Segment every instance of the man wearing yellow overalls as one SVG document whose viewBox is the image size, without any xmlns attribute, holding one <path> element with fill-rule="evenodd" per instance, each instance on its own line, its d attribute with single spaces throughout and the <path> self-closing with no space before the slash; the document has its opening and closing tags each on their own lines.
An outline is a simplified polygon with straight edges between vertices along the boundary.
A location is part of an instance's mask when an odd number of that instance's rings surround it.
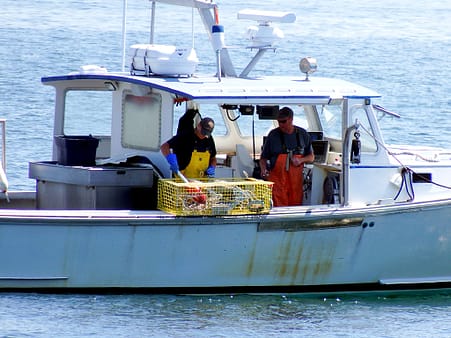
<svg viewBox="0 0 451 338">
<path fill-rule="evenodd" d="M 160 150 L 168 162 L 173 173 L 181 172 L 185 177 L 189 178 L 214 177 L 216 164 L 216 150 L 215 143 L 211 134 L 214 128 L 214 120 L 208 117 L 201 119 L 194 129 L 194 132 L 189 130 L 179 133 L 160 146 Z"/>
<path fill-rule="evenodd" d="M 301 205 L 303 200 L 303 173 L 304 163 L 308 163 L 313 162 L 314 156 L 310 137 L 307 131 L 300 127 L 293 125 L 293 110 L 287 106 L 279 110 L 277 118 L 279 127 L 270 131 L 263 147 L 260 159 L 260 164 L 261 174 L 264 179 L 274 182 L 273 189 L 273 202 L 274 206 L 288 206 Z M 270 167 L 267 166 L 268 160 Z"/>
</svg>

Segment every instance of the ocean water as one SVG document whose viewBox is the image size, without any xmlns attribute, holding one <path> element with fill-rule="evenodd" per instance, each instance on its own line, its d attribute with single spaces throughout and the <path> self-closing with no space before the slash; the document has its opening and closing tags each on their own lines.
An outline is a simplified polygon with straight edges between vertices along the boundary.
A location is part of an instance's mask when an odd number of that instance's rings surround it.
<svg viewBox="0 0 451 338">
<path fill-rule="evenodd" d="M 290 296 L 194 296 L 117 295 L 113 296 L 97 295 L 69 295 L 7 294 L 0 297 L 0 336 L 6 337 L 279 337 L 449 337 L 451 333 L 451 322 L 448 314 L 451 309 L 451 295 L 381 297 L 371 296 L 332 298 L 298 298 Z"/>
<path fill-rule="evenodd" d="M 246 49 L 245 30 L 253 22 L 236 20 L 238 9 L 253 8 L 296 12 L 297 23 L 279 25 L 286 34 L 276 51 L 268 53 L 257 65 L 254 73 L 297 74 L 300 57 L 312 56 L 318 59 L 318 76 L 342 77 L 377 90 L 383 95 L 381 104 L 403 117 L 387 121 L 383 128 L 388 143 L 434 145 L 450 148 L 451 136 L 451 2 L 434 0 L 426 1 L 351 0 L 255 1 L 219 0 L 221 24 L 225 26 L 226 42 L 240 72 L 254 54 Z M 381 295 L 359 296 L 340 295 L 328 298 L 320 297 L 303 298 L 288 295 L 266 296 L 236 296 L 76 295 L 0 294 L 0 337 L 234 337 L 451 337 L 451 299 L 449 294 L 433 294 L 385 297 Z M 28 1 L 3 0 L 0 15 L 0 118 L 7 118 L 6 168 L 11 190 L 34 189 L 34 181 L 28 178 L 28 161 L 50 160 L 52 140 L 53 89 L 39 83 L 42 76 L 62 74 L 78 70 L 80 65 L 97 64 L 112 70 L 121 70 L 121 36 L 122 2 L 97 0 L 50 0 Z M 210 49 L 203 34 L 191 34 L 191 10 L 171 12 L 163 7 L 166 19 L 158 22 L 155 43 L 189 46 L 193 43 L 201 60 L 200 69 L 214 74 L 215 68 Z M 148 42 L 150 1 L 129 0 L 127 45 Z M 200 22 L 195 19 L 195 26 L 201 28 Z"/>
</svg>

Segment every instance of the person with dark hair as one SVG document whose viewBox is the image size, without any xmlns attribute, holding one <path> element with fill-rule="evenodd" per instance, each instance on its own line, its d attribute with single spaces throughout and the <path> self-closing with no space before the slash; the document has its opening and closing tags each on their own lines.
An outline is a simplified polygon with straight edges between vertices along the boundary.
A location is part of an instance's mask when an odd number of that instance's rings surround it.
<svg viewBox="0 0 451 338">
<path fill-rule="evenodd" d="M 274 206 L 288 206 L 301 205 L 303 200 L 303 173 L 304 163 L 310 163 L 314 161 L 314 155 L 309 134 L 306 130 L 300 127 L 293 125 L 293 110 L 288 107 L 283 107 L 279 112 L 277 118 L 279 127 L 271 130 L 266 139 L 261 155 L 259 163 L 260 163 L 261 174 L 264 179 L 274 182 L 273 189 L 273 202 Z"/>
<path fill-rule="evenodd" d="M 214 120 L 208 117 L 201 119 L 194 129 L 181 130 L 169 140 L 161 145 L 160 150 L 168 162 L 173 173 L 180 171 L 183 175 L 189 178 L 211 177 L 215 177 L 216 159 L 216 149 L 214 140 L 211 134 L 214 128 Z"/>
</svg>

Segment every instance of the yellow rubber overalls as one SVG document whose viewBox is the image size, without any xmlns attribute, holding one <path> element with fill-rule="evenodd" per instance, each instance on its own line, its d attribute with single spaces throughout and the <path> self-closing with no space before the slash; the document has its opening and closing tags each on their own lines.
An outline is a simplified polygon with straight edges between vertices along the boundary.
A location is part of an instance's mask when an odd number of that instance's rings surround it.
<svg viewBox="0 0 451 338">
<path fill-rule="evenodd" d="M 205 176 L 205 172 L 209 165 L 210 161 L 210 151 L 201 152 L 194 150 L 191 156 L 191 160 L 185 169 L 181 170 L 183 175 L 188 178 L 201 178 Z"/>
</svg>

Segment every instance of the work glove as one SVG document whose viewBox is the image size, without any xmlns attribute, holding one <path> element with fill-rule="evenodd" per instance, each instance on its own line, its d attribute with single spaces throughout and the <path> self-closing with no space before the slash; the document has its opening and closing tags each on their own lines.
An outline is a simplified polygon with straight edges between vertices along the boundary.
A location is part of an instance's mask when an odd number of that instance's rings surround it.
<svg viewBox="0 0 451 338">
<path fill-rule="evenodd" d="M 166 156 L 166 159 L 170 166 L 170 170 L 175 173 L 176 173 L 179 171 L 179 167 L 176 155 L 172 153 L 171 153 Z"/>
<path fill-rule="evenodd" d="M 215 168 L 214 166 L 210 166 L 206 169 L 205 173 L 207 177 L 215 177 Z"/>
</svg>

